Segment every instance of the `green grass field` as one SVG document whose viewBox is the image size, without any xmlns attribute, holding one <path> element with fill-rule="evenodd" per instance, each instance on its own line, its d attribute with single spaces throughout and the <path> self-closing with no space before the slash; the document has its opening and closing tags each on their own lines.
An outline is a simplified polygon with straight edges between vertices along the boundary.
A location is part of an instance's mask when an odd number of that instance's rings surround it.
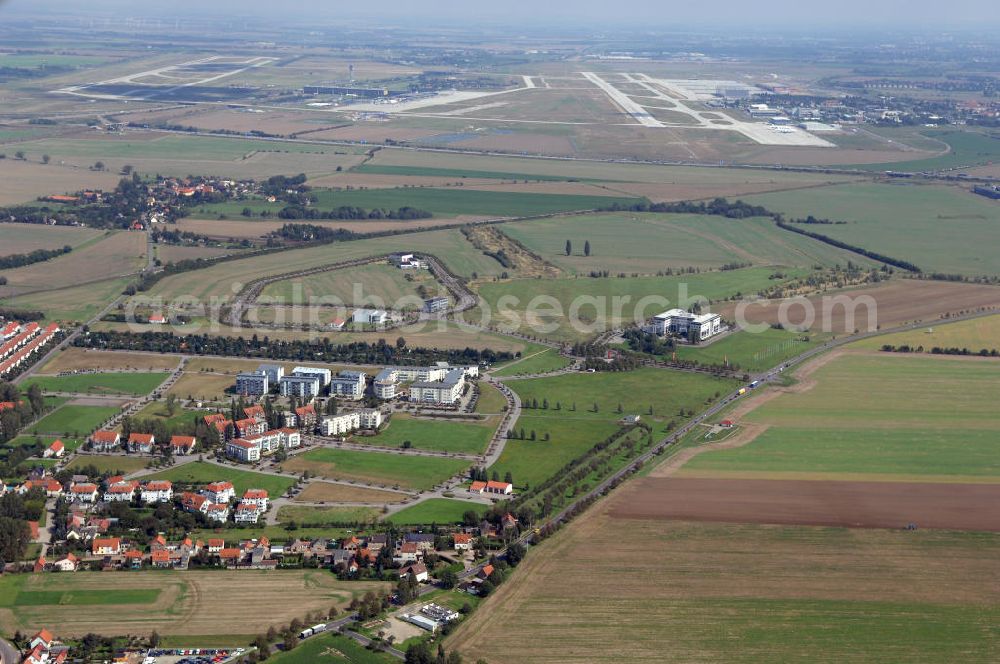
<svg viewBox="0 0 1000 664">
<path fill-rule="evenodd" d="M 651 316 L 676 306 L 685 306 L 687 299 L 704 298 L 715 301 L 742 295 L 754 294 L 782 281 L 770 278 L 775 273 L 772 268 L 756 267 L 744 269 L 675 276 L 628 278 L 588 278 L 545 280 L 519 280 L 483 284 L 479 292 L 489 306 L 494 324 L 507 329 L 514 328 L 526 333 L 561 341 L 576 340 L 604 331 L 607 327 L 631 322 L 642 323 Z M 781 271 L 785 279 L 804 274 L 802 270 L 786 269 Z M 472 311 L 468 318 L 475 321 L 478 317 Z"/>
<path fill-rule="evenodd" d="M 440 524 L 438 525 L 461 523 L 465 513 L 471 510 L 481 515 L 486 509 L 486 505 L 469 501 L 441 498 L 433 498 L 403 509 L 387 518 L 386 521 L 397 526 Z"/>
<path fill-rule="evenodd" d="M 429 291 L 429 295 L 447 295 L 447 291 L 426 271 L 405 271 L 384 263 L 378 263 L 312 275 L 302 278 L 271 283 L 263 289 L 262 298 L 271 298 L 271 302 L 285 304 L 298 304 L 316 302 L 333 304 L 374 306 L 377 301 L 379 306 L 395 309 L 421 309 L 424 300 L 418 295 L 418 287 L 422 285 Z"/>
<path fill-rule="evenodd" d="M 570 365 L 571 361 L 559 354 L 558 350 L 551 348 L 547 348 L 532 355 L 527 355 L 521 360 L 510 364 L 494 372 L 494 375 L 499 377 L 545 373 L 561 369 Z"/>
<path fill-rule="evenodd" d="M 582 179 L 569 176 L 549 175 L 495 171 L 472 170 L 457 168 L 441 168 L 414 166 L 400 166 L 366 163 L 352 169 L 353 172 L 383 175 L 460 178 L 507 180 L 556 181 L 595 181 L 591 179 Z"/>
<path fill-rule="evenodd" d="M 43 390 L 49 392 L 61 392 L 87 394 L 117 394 L 138 396 L 148 394 L 157 388 L 170 375 L 166 372 L 144 373 L 123 372 L 121 373 L 96 373 L 61 376 L 37 376 L 29 378 L 24 383 L 25 387 L 36 384 Z"/>
<path fill-rule="evenodd" d="M 353 442 L 390 447 L 401 447 L 405 441 L 410 441 L 413 448 L 451 452 L 480 454 L 484 451 L 495 429 L 495 425 L 492 420 L 482 423 L 424 419 L 418 419 L 401 414 L 395 414 L 391 419 L 388 426 L 382 429 L 376 437 L 356 436 Z"/>
<path fill-rule="evenodd" d="M 707 215 L 667 214 L 609 213 L 604 214 L 571 216 L 503 224 L 502 231 L 571 274 L 587 274 L 593 270 L 648 274 L 671 268 L 717 268 L 730 263 L 750 263 L 755 265 L 814 266 L 844 265 L 849 261 L 869 265 L 867 260 L 857 255 L 803 236 L 799 236 L 777 228 L 772 220 L 763 218 L 733 219 Z M 592 256 L 584 256 L 585 241 L 591 242 Z M 572 243 L 572 254 L 567 257 L 565 249 L 567 239 Z"/>
<path fill-rule="evenodd" d="M 653 427 L 654 436 L 662 435 L 668 421 L 685 422 L 679 410 L 700 410 L 716 393 L 727 394 L 738 382 L 699 374 L 664 371 L 656 369 L 641 369 L 623 373 L 578 373 L 546 378 L 511 381 L 509 385 L 529 407 L 536 400 L 540 407 L 547 398 L 549 410 L 525 408 L 515 428 L 525 432 L 526 440 L 509 440 L 498 462 L 489 469 L 502 477 L 509 471 L 513 476 L 515 487 L 522 488 L 526 483 L 533 486 L 553 475 L 567 463 L 619 429 L 618 420 L 626 414 L 637 414 Z M 537 440 L 530 440 L 532 430 Z M 616 412 L 621 403 L 622 413 Z M 551 440 L 543 440 L 547 433 Z"/>
<path fill-rule="evenodd" d="M 216 411 L 204 410 L 191 410 L 178 407 L 174 415 L 170 416 L 163 401 L 155 401 L 150 403 L 135 415 L 135 419 L 150 419 L 163 421 L 168 430 L 173 431 L 187 427 L 192 427 L 196 419 L 211 414 Z"/>
<path fill-rule="evenodd" d="M 804 230 L 818 233 L 896 258 L 909 260 L 924 270 L 967 275 L 1000 274 L 1000 258 L 994 252 L 983 252 L 978 248 L 1000 244 L 1000 206 L 983 197 L 972 194 L 966 187 L 923 185 L 905 183 L 883 184 L 863 183 L 767 194 L 747 197 L 747 201 L 796 218 L 811 216 L 849 222 L 845 224 L 803 226 Z"/>
<path fill-rule="evenodd" d="M 44 590 L 24 590 L 26 576 L 6 575 L 0 579 L 0 608 L 11 608 L 21 606 L 29 607 L 63 605 L 74 605 L 78 606 L 120 604 L 148 604 L 156 601 L 160 593 L 158 588 L 132 589 L 122 589 L 114 593 L 76 589 Z"/>
<path fill-rule="evenodd" d="M 1000 159 L 1000 136 L 986 132 L 966 131 L 955 129 L 921 131 L 922 135 L 945 142 L 951 149 L 948 153 L 931 158 L 881 164 L 863 164 L 852 167 L 868 170 L 921 171 L 952 169 L 995 163 Z M 902 140 L 907 140 L 903 135 Z"/>
<path fill-rule="evenodd" d="M 334 479 L 344 478 L 421 490 L 429 489 L 467 468 L 470 462 L 459 459 L 442 458 L 324 448 L 306 452 L 283 464 L 284 469 L 296 472 L 308 470 L 314 474 Z"/>
<path fill-rule="evenodd" d="M 76 470 L 88 466 L 92 466 L 103 472 L 118 474 L 129 473 L 144 469 L 149 462 L 149 458 L 142 458 L 118 455 L 111 456 L 99 455 L 76 456 L 67 466 L 67 470 Z"/>
<path fill-rule="evenodd" d="M 82 435 L 87 435 L 108 419 L 119 412 L 119 408 L 113 407 L 64 405 L 46 416 L 26 429 L 31 433 L 47 433 L 59 435 L 68 432 L 72 434 L 78 432 Z"/>
<path fill-rule="evenodd" d="M 745 331 L 737 332 L 704 347 L 678 346 L 676 353 L 678 359 L 695 361 L 705 364 L 722 364 L 726 362 L 747 371 L 761 371 L 775 366 L 807 350 L 823 340 L 823 336 L 815 334 L 806 335 L 781 329 L 769 328 L 758 334 Z"/>
<path fill-rule="evenodd" d="M 5 444 L 10 447 L 16 447 L 26 445 L 34 445 L 37 437 L 41 439 L 43 445 L 47 446 L 57 439 L 61 440 L 64 444 L 67 450 L 73 452 L 85 443 L 85 438 L 77 438 L 49 435 L 40 436 L 26 435 L 20 435 Z"/>
<path fill-rule="evenodd" d="M 87 322 L 124 291 L 130 280 L 126 278 L 117 278 L 76 287 L 33 293 L 2 300 L 3 305 L 15 308 L 43 311 L 47 320 Z"/>
<path fill-rule="evenodd" d="M 748 414 L 745 420 L 770 426 L 755 441 L 741 448 L 714 451 L 694 457 L 680 473 L 708 474 L 826 476 L 868 476 L 873 478 L 963 481 L 1000 481 L 1000 447 L 994 434 L 1000 422 L 1000 416 L 990 404 L 1000 385 L 1000 369 L 995 362 L 909 356 L 848 355 L 835 360 L 815 373 L 816 386 L 804 392 L 781 395 Z"/>
<path fill-rule="evenodd" d="M 258 488 L 267 490 L 271 499 L 281 496 L 295 481 L 289 477 L 271 475 L 229 467 L 225 467 L 203 462 L 194 462 L 185 464 L 150 476 L 149 479 L 165 479 L 181 485 L 201 485 L 216 481 L 231 481 L 238 495 L 251 488 Z"/>
<path fill-rule="evenodd" d="M 507 406 L 507 402 L 498 389 L 494 387 L 486 381 L 479 381 L 480 395 L 476 405 L 476 413 L 495 414 L 502 413 Z"/>
<path fill-rule="evenodd" d="M 288 652 L 280 652 L 267 659 L 274 664 L 388 664 L 399 661 L 389 655 L 382 653 L 376 653 L 365 648 L 350 638 L 333 633 L 329 633 L 303 642 L 293 650 Z"/>
<path fill-rule="evenodd" d="M 368 210 L 376 208 L 391 209 L 410 207 L 428 211 L 439 217 L 466 215 L 516 217 L 546 214 L 557 212 L 594 209 L 619 201 L 625 203 L 638 202 L 643 199 L 618 197 L 614 195 L 604 196 L 466 190 L 461 188 L 394 188 L 341 191 L 317 189 L 312 192 L 319 198 L 314 207 L 319 210 L 331 210 L 343 206 L 354 206 Z M 214 215 L 240 216 L 244 208 L 250 208 L 256 216 L 265 211 L 278 212 L 286 205 L 282 202 L 268 203 L 265 199 L 212 204 L 197 208 L 199 213 Z"/>
</svg>

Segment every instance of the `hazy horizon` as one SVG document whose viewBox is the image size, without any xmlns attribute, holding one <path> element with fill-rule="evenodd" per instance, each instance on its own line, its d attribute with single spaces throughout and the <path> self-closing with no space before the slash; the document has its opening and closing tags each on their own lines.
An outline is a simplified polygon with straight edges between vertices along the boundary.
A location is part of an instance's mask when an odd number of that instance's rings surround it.
<svg viewBox="0 0 1000 664">
<path fill-rule="evenodd" d="M 880 3 L 851 0 L 820 7 L 790 0 L 772 0 L 766 3 L 750 3 L 734 0 L 718 0 L 708 5 L 686 3 L 677 8 L 655 0 L 634 0 L 625 11 L 620 11 L 601 0 L 553 0 L 544 4 L 527 0 L 510 0 L 504 3 L 472 3 L 455 0 L 425 0 L 415 3 L 404 0 L 385 0 L 373 6 L 350 3 L 331 3 L 318 0 L 302 0 L 291 4 L 298 12 L 298 16 L 288 11 L 289 4 L 281 4 L 281 18 L 289 23 L 311 20 L 319 27 L 339 21 L 389 23 L 400 20 L 415 21 L 424 25 L 434 22 L 452 26 L 465 24 L 478 27 L 523 25 L 526 30 L 544 25 L 560 25 L 591 28 L 641 26 L 649 30 L 664 30 L 673 28 L 742 26 L 756 30 L 797 28 L 816 31 L 851 28 L 863 31 L 889 28 L 910 29 L 967 29 L 982 30 L 998 22 L 994 3 L 983 0 L 956 0 L 943 9 L 939 3 L 928 0 L 885 0 Z M 69 16 L 119 14 L 123 17 L 138 16 L 182 19 L 189 14 L 256 18 L 270 16 L 275 9 L 274 3 L 260 0 L 215 0 L 209 5 L 193 0 L 176 0 L 166 7 L 159 3 L 138 3 L 125 0 L 97 0 L 83 8 L 72 0 L 0 0 L 0 9 L 22 14 L 65 13 Z"/>
</svg>

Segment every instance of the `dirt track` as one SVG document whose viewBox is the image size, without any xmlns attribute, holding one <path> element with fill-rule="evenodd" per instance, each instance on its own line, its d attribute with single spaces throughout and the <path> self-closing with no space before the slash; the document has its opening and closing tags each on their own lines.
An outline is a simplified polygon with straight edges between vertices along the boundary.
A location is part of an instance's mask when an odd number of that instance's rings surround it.
<svg viewBox="0 0 1000 664">
<path fill-rule="evenodd" d="M 901 528 L 912 522 L 923 528 L 939 528 L 959 530 L 1000 531 L 1000 510 L 995 509 L 1000 499 L 1000 485 L 881 482 L 658 478 L 642 478 L 610 506 L 611 517 L 669 520 L 833 526 L 860 528 Z"/>
</svg>

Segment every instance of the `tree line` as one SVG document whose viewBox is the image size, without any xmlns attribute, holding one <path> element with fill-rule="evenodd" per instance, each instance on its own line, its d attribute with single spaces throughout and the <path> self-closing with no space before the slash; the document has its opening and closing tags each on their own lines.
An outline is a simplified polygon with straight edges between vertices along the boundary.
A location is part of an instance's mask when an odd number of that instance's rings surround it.
<svg viewBox="0 0 1000 664">
<path fill-rule="evenodd" d="M 11 269 L 25 266 L 40 262 L 46 261 L 59 256 L 72 252 L 72 246 L 66 245 L 59 249 L 39 249 L 31 252 L 19 254 L 14 254 L 0 257 L 0 269 Z"/>
<path fill-rule="evenodd" d="M 216 336 L 206 334 L 181 336 L 170 332 L 91 331 L 86 335 L 81 335 L 74 340 L 75 346 L 116 350 L 136 350 L 157 352 L 302 361 L 344 362 L 358 364 L 422 365 L 445 361 L 456 365 L 490 363 L 514 359 L 515 355 L 507 351 L 497 351 L 490 349 L 445 349 L 410 347 L 404 343 L 392 345 L 381 339 L 373 343 L 359 341 L 343 344 L 335 344 L 325 337 L 317 341 L 272 339 L 267 336 L 259 337 L 255 334 L 251 338 Z"/>
</svg>

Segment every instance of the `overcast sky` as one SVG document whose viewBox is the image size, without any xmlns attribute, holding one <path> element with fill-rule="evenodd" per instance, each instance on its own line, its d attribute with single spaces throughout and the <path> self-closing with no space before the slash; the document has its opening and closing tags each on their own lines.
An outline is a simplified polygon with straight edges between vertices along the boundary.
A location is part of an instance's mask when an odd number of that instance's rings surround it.
<svg viewBox="0 0 1000 664">
<path fill-rule="evenodd" d="M 631 0 L 627 2 L 595 0 L 378 0 L 367 2 L 331 0 L 170 0 L 6 0 L 3 6 L 11 10 L 56 10 L 68 8 L 76 15 L 82 11 L 94 13 L 114 12 L 132 16 L 149 15 L 189 17 L 207 13 L 228 13 L 236 15 L 266 15 L 275 13 L 283 18 L 313 18 L 317 24 L 334 23 L 349 18 L 353 22 L 367 19 L 374 23 L 388 23 L 416 18 L 453 24 L 523 23 L 528 27 L 534 22 L 574 24 L 590 24 L 594 26 L 636 24 L 656 28 L 717 24 L 765 26 L 798 26 L 821 30 L 832 26 L 934 28 L 949 26 L 980 28 L 998 24 L 997 0 L 839 0 L 825 2 L 804 0 L 713 0 L 705 2 L 689 0 Z"/>
</svg>

